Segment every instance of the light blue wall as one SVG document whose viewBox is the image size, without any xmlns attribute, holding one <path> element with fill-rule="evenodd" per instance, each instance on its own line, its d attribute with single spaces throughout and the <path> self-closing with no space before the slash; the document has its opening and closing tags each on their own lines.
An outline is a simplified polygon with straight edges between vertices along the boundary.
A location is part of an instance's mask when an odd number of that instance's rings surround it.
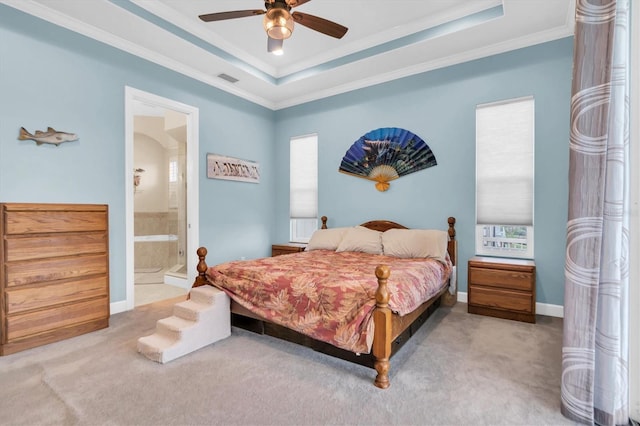
<svg viewBox="0 0 640 426">
<path fill-rule="evenodd" d="M 274 186 L 274 113 L 268 110 L 120 51 L 27 15 L 0 4 L 0 202 L 104 203 L 109 205 L 111 302 L 125 300 L 125 180 L 124 89 L 126 85 L 200 108 L 200 243 L 209 247 L 209 262 L 217 262 L 244 257 L 268 256 L 272 237 Z M 263 169 L 260 185 L 207 179 L 205 158 L 208 151 L 258 161 Z M 50 127 L 79 134 L 80 139 L 57 147 L 50 145 L 37 146 L 33 141 L 17 141 L 20 126 L 32 131 Z"/>
<path fill-rule="evenodd" d="M 138 58 L 0 5 L 0 202 L 58 202 L 110 204 L 111 301 L 125 299 L 124 89 L 126 85 L 197 107 L 200 111 L 200 244 L 208 246 L 210 263 L 269 255 L 269 244 L 288 240 L 288 149 L 290 137 L 316 132 L 319 136 L 319 212 L 330 217 L 329 226 L 344 226 L 378 218 L 394 220 L 412 227 L 446 227 L 446 217 L 455 215 L 460 246 L 460 288 L 466 292 L 466 260 L 474 254 L 474 112 L 475 104 L 534 94 L 536 101 L 536 171 L 535 248 L 538 302 L 563 305 L 563 272 L 567 195 L 569 111 L 572 47 L 570 38 L 414 76 L 276 112 L 268 110 Z M 351 144 L 365 132 L 380 127 L 405 127 L 423 138 L 435 152 L 439 165 L 393 181 L 390 190 L 380 194 L 370 182 L 338 173 L 339 162 Z M 205 153 L 212 152 L 260 161 L 262 173 L 260 185 L 206 179 Z M 80 140 L 57 147 L 16 140 L 20 125 L 32 131 L 50 126 L 80 134 Z"/>
<path fill-rule="evenodd" d="M 535 97 L 536 119 L 535 160 L 535 256 L 537 268 L 537 302 L 562 305 L 564 293 L 564 253 L 567 212 L 569 112 L 573 45 L 571 37 L 406 78 L 276 112 L 277 197 L 275 207 L 277 240 L 286 241 L 288 237 L 288 150 L 290 137 L 311 133 L 319 133 L 319 214 L 329 216 L 329 226 L 347 226 L 375 219 L 388 219 L 413 227 L 446 229 L 446 217 L 456 216 L 460 258 L 459 283 L 461 291 L 467 291 L 466 262 L 474 253 L 475 185 L 475 108 L 477 104 L 530 95 Z M 372 182 L 339 173 L 340 161 L 352 143 L 365 133 L 380 127 L 397 127 L 406 128 L 424 139 L 436 155 L 439 165 L 392 181 L 388 192 L 377 192 Z"/>
</svg>

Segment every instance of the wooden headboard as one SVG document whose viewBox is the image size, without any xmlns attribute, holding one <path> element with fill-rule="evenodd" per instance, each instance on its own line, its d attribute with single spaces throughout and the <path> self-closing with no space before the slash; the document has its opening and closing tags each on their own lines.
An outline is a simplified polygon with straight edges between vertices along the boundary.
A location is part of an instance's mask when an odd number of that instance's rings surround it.
<svg viewBox="0 0 640 426">
<path fill-rule="evenodd" d="M 457 265 L 457 241 L 455 238 L 456 234 L 455 227 L 456 219 L 453 217 L 449 217 L 447 221 L 448 223 L 448 233 L 449 237 L 448 246 L 448 252 L 453 265 Z M 367 227 L 366 228 L 382 232 L 391 229 L 410 229 L 405 226 L 392 221 L 382 220 L 372 220 L 364 223 L 359 226 Z M 327 216 L 321 216 L 322 225 L 322 229 L 327 229 Z"/>
</svg>

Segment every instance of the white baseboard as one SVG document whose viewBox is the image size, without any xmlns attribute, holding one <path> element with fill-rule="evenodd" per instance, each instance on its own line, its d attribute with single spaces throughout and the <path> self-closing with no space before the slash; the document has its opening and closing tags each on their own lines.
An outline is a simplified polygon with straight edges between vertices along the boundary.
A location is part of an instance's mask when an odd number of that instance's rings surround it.
<svg viewBox="0 0 640 426">
<path fill-rule="evenodd" d="M 111 302 L 110 305 L 110 315 L 112 315 L 123 312 L 127 311 L 127 305 L 126 301 L 119 301 L 117 302 Z"/>
<path fill-rule="evenodd" d="M 564 307 L 561 305 L 557 305 L 541 303 L 536 303 L 536 314 L 540 315 L 563 318 L 564 316 Z M 467 292 L 462 292 L 458 291 L 458 295 L 457 299 L 459 302 L 466 303 L 468 302 L 468 296 Z"/>
<path fill-rule="evenodd" d="M 536 303 L 536 314 L 554 317 L 564 318 L 564 306 L 560 305 L 556 305 L 540 303 Z"/>
</svg>

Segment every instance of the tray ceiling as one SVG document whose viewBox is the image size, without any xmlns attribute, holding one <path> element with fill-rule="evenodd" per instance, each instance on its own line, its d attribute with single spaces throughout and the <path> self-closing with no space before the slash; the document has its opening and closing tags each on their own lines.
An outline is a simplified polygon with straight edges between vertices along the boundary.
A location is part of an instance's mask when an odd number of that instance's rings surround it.
<svg viewBox="0 0 640 426">
<path fill-rule="evenodd" d="M 197 18 L 201 14 L 248 9 L 264 9 L 264 3 L 258 0 L 1 0 L 5 4 L 156 63 L 271 109 L 276 110 L 430 70 L 572 35 L 575 0 L 313 0 L 301 5 L 294 10 L 331 20 L 350 28 L 342 39 L 335 39 L 296 24 L 291 38 L 284 41 L 284 55 L 276 56 L 267 52 L 267 37 L 262 26 L 263 15 L 206 23 Z M 221 78 L 221 74 L 237 81 Z"/>
</svg>

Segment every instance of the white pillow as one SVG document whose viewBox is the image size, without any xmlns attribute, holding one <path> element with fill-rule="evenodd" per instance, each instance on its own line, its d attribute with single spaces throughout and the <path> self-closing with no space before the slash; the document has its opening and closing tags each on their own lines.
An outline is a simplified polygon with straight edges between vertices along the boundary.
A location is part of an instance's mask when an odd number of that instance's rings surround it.
<svg viewBox="0 0 640 426">
<path fill-rule="evenodd" d="M 435 230 L 405 229 L 389 229 L 382 234 L 382 244 L 385 255 L 403 258 L 434 258 L 442 262 L 446 262 L 447 249 L 448 243 L 448 235 L 447 231 Z"/>
<path fill-rule="evenodd" d="M 383 254 L 381 237 L 382 232 L 369 229 L 361 226 L 357 226 L 348 229 L 338 247 L 336 251 L 339 252 L 349 251 L 358 252 L 363 252 L 373 254 Z"/>
<path fill-rule="evenodd" d="M 306 248 L 306 251 L 317 250 L 331 250 L 335 251 L 340 243 L 344 235 L 349 228 L 332 228 L 328 229 L 319 229 L 314 232 L 311 237 Z"/>
</svg>

